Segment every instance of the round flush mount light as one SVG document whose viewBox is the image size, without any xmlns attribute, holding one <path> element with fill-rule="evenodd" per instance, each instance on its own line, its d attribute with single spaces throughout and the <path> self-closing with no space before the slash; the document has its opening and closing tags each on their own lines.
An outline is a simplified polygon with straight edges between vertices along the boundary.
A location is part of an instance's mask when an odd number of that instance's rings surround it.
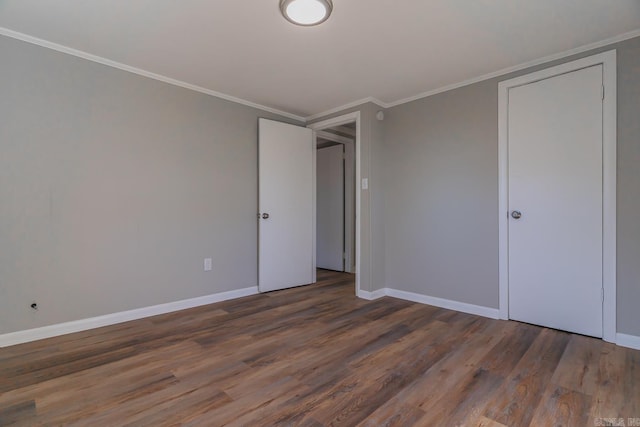
<svg viewBox="0 0 640 427">
<path fill-rule="evenodd" d="M 311 26 L 320 24 L 328 19 L 333 9 L 333 5 L 331 0 L 280 0 L 280 8 L 283 15 L 288 21 L 297 25 L 306 26 Z"/>
</svg>

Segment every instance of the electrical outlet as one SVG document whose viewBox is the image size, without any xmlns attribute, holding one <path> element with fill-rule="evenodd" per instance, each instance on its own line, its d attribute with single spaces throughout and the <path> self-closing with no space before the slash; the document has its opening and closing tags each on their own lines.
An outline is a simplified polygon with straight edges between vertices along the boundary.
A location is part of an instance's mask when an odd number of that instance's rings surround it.
<svg viewBox="0 0 640 427">
<path fill-rule="evenodd" d="M 210 258 L 205 258 L 204 261 L 204 271 L 211 271 L 212 269 L 212 259 Z"/>
</svg>

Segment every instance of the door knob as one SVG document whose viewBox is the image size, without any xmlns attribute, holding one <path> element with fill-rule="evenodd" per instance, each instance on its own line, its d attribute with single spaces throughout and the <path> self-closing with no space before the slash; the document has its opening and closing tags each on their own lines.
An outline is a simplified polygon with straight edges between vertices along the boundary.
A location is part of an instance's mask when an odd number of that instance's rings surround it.
<svg viewBox="0 0 640 427">
<path fill-rule="evenodd" d="M 515 210 L 511 212 L 511 214 L 512 218 L 516 219 L 520 219 L 522 217 L 522 213 L 519 211 Z"/>
<path fill-rule="evenodd" d="M 263 219 L 267 219 L 269 218 L 269 214 L 267 213 L 263 213 L 262 216 Z"/>
</svg>

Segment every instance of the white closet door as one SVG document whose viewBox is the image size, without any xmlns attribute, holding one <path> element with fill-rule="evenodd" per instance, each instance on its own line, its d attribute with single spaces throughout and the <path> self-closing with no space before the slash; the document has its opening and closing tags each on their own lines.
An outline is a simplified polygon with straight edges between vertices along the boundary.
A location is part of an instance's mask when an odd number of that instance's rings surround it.
<svg viewBox="0 0 640 427">
<path fill-rule="evenodd" d="M 602 66 L 598 65 L 510 89 L 509 93 L 508 128 L 509 196 L 509 315 L 512 319 L 602 338 L 602 189 L 603 172 L 602 153 Z"/>
</svg>

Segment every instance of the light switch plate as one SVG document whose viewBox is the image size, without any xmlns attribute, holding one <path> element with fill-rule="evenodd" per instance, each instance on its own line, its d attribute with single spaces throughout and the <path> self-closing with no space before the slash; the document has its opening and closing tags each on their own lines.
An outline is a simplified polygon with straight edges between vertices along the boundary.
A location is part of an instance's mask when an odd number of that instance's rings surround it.
<svg viewBox="0 0 640 427">
<path fill-rule="evenodd" d="M 211 258 L 207 258 L 205 259 L 204 260 L 204 271 L 211 271 L 212 269 L 212 260 Z"/>
<path fill-rule="evenodd" d="M 368 178 L 363 178 L 362 181 L 362 190 L 367 190 L 368 188 Z"/>
</svg>

